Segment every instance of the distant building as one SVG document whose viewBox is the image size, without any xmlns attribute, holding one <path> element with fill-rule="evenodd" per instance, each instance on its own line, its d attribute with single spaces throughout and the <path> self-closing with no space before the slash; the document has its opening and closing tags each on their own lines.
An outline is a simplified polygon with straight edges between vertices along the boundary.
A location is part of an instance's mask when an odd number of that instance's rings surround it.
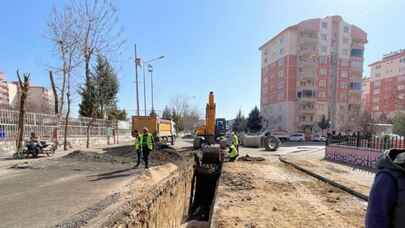
<svg viewBox="0 0 405 228">
<path fill-rule="evenodd" d="M 382 59 L 369 65 L 370 69 L 370 76 L 364 83 L 368 84 L 368 87 L 364 87 L 362 96 L 363 98 L 363 105 L 367 111 L 371 112 L 374 119 L 379 119 L 384 114 L 387 118 L 392 118 L 397 111 L 401 110 L 405 110 L 405 50 L 401 50 L 384 55 Z"/>
<path fill-rule="evenodd" d="M 5 76 L 3 72 L 0 72 L 0 109 L 6 109 L 8 108 L 9 100 L 8 93 L 8 89 L 7 82 Z"/>
<path fill-rule="evenodd" d="M 48 114 L 54 114 L 54 97 L 52 92 L 45 87 L 37 86 L 30 86 L 27 97 L 26 104 L 25 108 L 27 112 L 43 113 Z M 20 90 L 19 92 L 18 82 L 14 81 L 8 83 L 8 88 L 9 104 L 11 109 L 19 109 L 19 100 L 20 94 L 19 96 Z"/>
<path fill-rule="evenodd" d="M 306 20 L 285 29 L 260 47 L 261 55 L 261 113 L 270 128 L 280 130 L 285 130 L 289 132 L 304 131 L 309 133 L 319 131 L 317 124 L 323 116 L 330 119 L 333 129 L 343 131 L 360 110 L 361 98 L 361 88 L 363 69 L 364 46 L 367 42 L 367 34 L 361 29 L 344 21 L 340 16 L 329 16 L 329 17 Z"/>
</svg>

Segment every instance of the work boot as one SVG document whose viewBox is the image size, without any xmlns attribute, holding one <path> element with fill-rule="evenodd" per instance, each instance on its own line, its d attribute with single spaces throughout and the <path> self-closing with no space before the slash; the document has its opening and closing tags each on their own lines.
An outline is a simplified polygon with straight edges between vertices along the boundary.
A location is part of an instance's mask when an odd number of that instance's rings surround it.
<svg viewBox="0 0 405 228">
<path fill-rule="evenodd" d="M 139 167 L 139 164 L 135 164 L 137 165 L 133 166 L 133 169 L 135 169 Z"/>
</svg>

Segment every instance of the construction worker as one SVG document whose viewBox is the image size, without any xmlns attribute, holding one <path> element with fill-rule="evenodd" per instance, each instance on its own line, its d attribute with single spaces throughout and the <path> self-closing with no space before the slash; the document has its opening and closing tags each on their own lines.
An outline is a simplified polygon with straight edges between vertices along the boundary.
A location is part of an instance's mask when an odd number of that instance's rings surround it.
<svg viewBox="0 0 405 228">
<path fill-rule="evenodd" d="M 135 139 L 134 146 L 135 151 L 137 154 L 137 164 L 133 167 L 136 168 L 139 166 L 141 157 L 141 152 L 142 152 L 141 148 L 142 138 L 138 131 L 139 130 L 134 130 L 134 135 Z"/>
<path fill-rule="evenodd" d="M 235 145 L 235 146 L 238 152 L 239 150 L 239 139 L 235 131 L 233 131 L 232 134 L 232 144 Z"/>
<path fill-rule="evenodd" d="M 150 153 L 154 148 L 154 141 L 153 136 L 150 132 L 149 134 L 148 128 L 144 127 L 143 129 L 143 133 L 141 137 L 141 143 L 143 159 L 145 163 L 145 168 L 148 169 L 148 158 Z"/>
<path fill-rule="evenodd" d="M 239 155 L 239 154 L 235 145 L 233 144 L 232 143 L 229 147 L 229 161 L 232 162 L 236 160 L 236 159 Z"/>
<path fill-rule="evenodd" d="M 366 228 L 400 228 L 405 227 L 405 158 L 405 149 L 391 149 L 382 154 L 376 164 L 377 170 L 374 181 L 370 191 L 367 211 L 365 225 Z"/>
</svg>

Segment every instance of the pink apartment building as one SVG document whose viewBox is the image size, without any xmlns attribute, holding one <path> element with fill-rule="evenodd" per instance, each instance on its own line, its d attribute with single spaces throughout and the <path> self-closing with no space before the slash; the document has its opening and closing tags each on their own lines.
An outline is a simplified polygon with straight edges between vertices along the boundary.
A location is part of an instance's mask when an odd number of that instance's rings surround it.
<svg viewBox="0 0 405 228">
<path fill-rule="evenodd" d="M 310 133 L 319 131 L 317 124 L 323 115 L 330 120 L 333 129 L 342 131 L 350 121 L 360 110 L 364 47 L 367 42 L 367 34 L 357 26 L 347 23 L 339 16 L 329 16 L 329 17 L 305 20 L 282 31 L 259 48 L 261 52 L 261 112 L 269 128 L 291 132 L 302 131 Z"/>
<path fill-rule="evenodd" d="M 401 50 L 384 55 L 382 59 L 369 65 L 370 69 L 370 77 L 363 82 L 368 85 L 363 88 L 362 99 L 362 104 L 367 111 L 371 112 L 374 119 L 379 119 L 383 113 L 387 118 L 392 118 L 396 111 L 405 110 L 405 50 Z"/>
</svg>

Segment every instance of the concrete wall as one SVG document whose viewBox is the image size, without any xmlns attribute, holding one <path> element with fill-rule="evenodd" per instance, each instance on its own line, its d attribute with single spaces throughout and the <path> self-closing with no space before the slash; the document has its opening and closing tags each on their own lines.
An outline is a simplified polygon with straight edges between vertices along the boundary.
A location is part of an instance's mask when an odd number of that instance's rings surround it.
<svg viewBox="0 0 405 228">
<path fill-rule="evenodd" d="M 362 167 L 368 169 L 375 169 L 375 164 L 378 158 L 381 154 L 381 150 L 378 150 L 366 148 L 360 148 L 348 146 L 338 145 L 332 145 L 326 147 L 325 152 L 325 159 L 328 160 L 341 163 L 348 164 L 348 165 Z"/>
</svg>

